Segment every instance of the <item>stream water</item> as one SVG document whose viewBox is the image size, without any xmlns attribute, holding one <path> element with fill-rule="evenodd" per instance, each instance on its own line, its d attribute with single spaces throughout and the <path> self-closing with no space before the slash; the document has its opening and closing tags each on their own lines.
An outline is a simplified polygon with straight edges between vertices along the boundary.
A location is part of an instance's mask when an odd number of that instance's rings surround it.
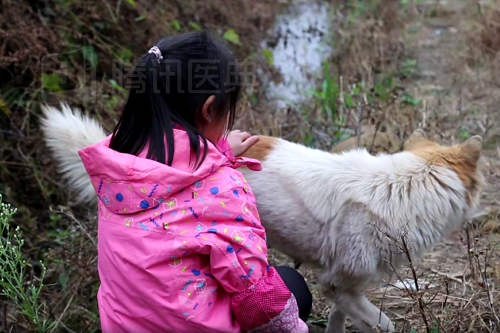
<svg viewBox="0 0 500 333">
<path fill-rule="evenodd" d="M 296 2 L 280 7 L 280 11 L 275 20 L 275 24 L 269 32 L 267 37 L 262 43 L 262 48 L 271 50 L 273 54 L 274 66 L 279 70 L 281 78 L 278 82 L 270 80 L 266 97 L 271 101 L 276 101 L 280 107 L 287 104 L 285 102 L 300 102 L 308 98 L 306 91 L 317 86 L 315 80 L 321 72 L 323 61 L 327 59 L 332 52 L 331 44 L 332 8 L 326 2 L 308 1 L 306 2 Z"/>
</svg>

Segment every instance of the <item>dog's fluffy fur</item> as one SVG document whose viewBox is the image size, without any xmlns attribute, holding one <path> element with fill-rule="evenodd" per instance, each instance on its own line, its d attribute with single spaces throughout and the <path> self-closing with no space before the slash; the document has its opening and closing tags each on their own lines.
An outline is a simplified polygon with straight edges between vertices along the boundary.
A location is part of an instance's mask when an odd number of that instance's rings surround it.
<svg viewBox="0 0 500 333">
<path fill-rule="evenodd" d="M 279 139 L 264 137 L 243 155 L 259 159 L 263 165 L 263 172 L 245 172 L 245 176 L 253 188 L 261 217 L 271 244 L 298 261 L 315 264 L 319 269 L 319 282 L 324 292 L 335 304 L 331 312 L 327 332 L 343 332 L 346 314 L 362 332 L 374 332 L 373 327 L 379 324 L 382 329 L 393 331 L 393 325 L 387 317 L 361 294 L 361 290 L 390 276 L 407 258 L 405 250 L 415 259 L 452 231 L 457 229 L 471 216 L 478 201 L 482 177 L 477 168 L 482 142 L 481 137 L 473 137 L 461 145 L 444 147 L 427 140 L 423 131 L 417 130 L 406 143 L 404 152 L 391 155 L 372 156 L 364 149 L 354 150 L 340 154 L 331 154 Z"/>
<path fill-rule="evenodd" d="M 296 260 L 311 264 L 319 270 L 319 280 L 323 293 L 335 303 L 330 314 L 327 332 L 343 332 L 346 315 L 364 332 L 375 332 L 374 327 L 378 325 L 384 330 L 393 331 L 394 327 L 389 318 L 363 296 L 361 290 L 388 277 L 407 260 L 407 251 L 415 259 L 452 231 L 458 229 L 471 216 L 478 202 L 483 177 L 478 170 L 482 141 L 478 135 L 459 145 L 444 147 L 427 140 L 423 131 L 417 130 L 406 143 L 404 151 L 398 154 L 373 156 L 361 149 L 338 154 L 332 154 L 275 138 L 263 137 L 243 155 L 259 159 L 264 167 L 261 172 L 243 171 L 252 186 L 257 199 L 260 216 L 266 229 L 270 244 Z M 63 112 L 47 107 L 43 109 L 46 117 L 42 124 L 49 145 L 62 167 L 62 171 L 73 187 L 78 189 L 82 200 L 88 201 L 96 197 L 76 150 L 102 140 L 106 135 L 98 123 L 63 105 Z"/>
<path fill-rule="evenodd" d="M 86 170 L 78 153 L 79 150 L 88 146 L 99 142 L 105 139 L 106 135 L 102 127 L 98 122 L 91 118 L 82 114 L 78 109 L 71 109 L 67 104 L 61 103 L 61 111 L 53 107 L 43 105 L 42 109 L 44 116 L 41 121 L 41 127 L 44 134 L 45 142 L 58 162 L 60 171 L 63 176 L 77 194 L 76 198 L 78 202 L 95 202 L 96 194 Z"/>
</svg>

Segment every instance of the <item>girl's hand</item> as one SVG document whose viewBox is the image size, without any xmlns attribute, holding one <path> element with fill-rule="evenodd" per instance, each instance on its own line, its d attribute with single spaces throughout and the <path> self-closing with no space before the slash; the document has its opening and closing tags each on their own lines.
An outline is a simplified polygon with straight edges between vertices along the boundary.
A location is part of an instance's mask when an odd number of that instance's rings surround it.
<svg viewBox="0 0 500 333">
<path fill-rule="evenodd" d="M 230 146 L 233 153 L 235 157 L 242 155 L 245 151 L 258 141 L 258 136 L 252 136 L 246 132 L 242 132 L 238 130 L 234 130 L 229 133 L 227 137 L 227 141 Z"/>
</svg>

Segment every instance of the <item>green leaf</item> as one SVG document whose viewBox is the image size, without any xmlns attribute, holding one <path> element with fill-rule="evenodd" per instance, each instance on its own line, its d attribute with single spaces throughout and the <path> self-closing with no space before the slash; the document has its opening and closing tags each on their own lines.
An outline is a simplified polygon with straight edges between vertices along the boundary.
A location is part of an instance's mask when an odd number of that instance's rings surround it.
<svg viewBox="0 0 500 333">
<path fill-rule="evenodd" d="M 134 20 L 135 22 L 139 22 L 144 20 L 146 19 L 146 15 L 144 14 L 142 15 L 141 15 L 135 18 Z"/>
<path fill-rule="evenodd" d="M 59 281 L 61 284 L 63 290 L 66 289 L 69 278 L 70 277 L 66 274 L 62 273 L 59 276 Z"/>
<path fill-rule="evenodd" d="M 412 59 L 408 59 L 404 61 L 402 66 L 406 68 L 412 68 L 416 67 L 417 64 L 417 60 Z"/>
<path fill-rule="evenodd" d="M 393 77 L 389 75 L 382 80 L 382 84 L 388 89 L 392 90 L 393 88 Z"/>
<path fill-rule="evenodd" d="M 329 87 L 328 91 L 329 97 L 335 100 L 336 100 L 338 95 L 339 89 L 338 78 L 335 74 L 329 81 Z"/>
<path fill-rule="evenodd" d="M 95 47 L 88 45 L 90 46 L 86 46 L 82 47 L 82 54 L 83 58 L 89 62 L 91 64 L 92 68 L 96 68 L 98 63 L 98 55 L 94 48 Z"/>
<path fill-rule="evenodd" d="M 134 0 L 124 0 L 132 6 L 132 7 L 136 7 L 136 4 Z"/>
<path fill-rule="evenodd" d="M 439 323 L 437 320 L 434 320 L 434 323 L 432 328 L 431 329 L 431 333 L 438 333 L 440 332 L 440 328 Z"/>
<path fill-rule="evenodd" d="M 350 108 L 353 107 L 352 96 L 350 95 L 346 95 L 345 98 L 345 105 Z"/>
<path fill-rule="evenodd" d="M 348 133 L 341 130 L 339 130 L 335 135 L 335 136 L 338 140 L 338 142 L 341 142 L 351 137 L 352 136 Z"/>
<path fill-rule="evenodd" d="M 125 97 L 127 94 L 127 90 L 118 84 L 114 79 L 110 79 L 109 82 L 112 86 L 114 88 L 121 92 Z"/>
<path fill-rule="evenodd" d="M 110 110 L 115 111 L 119 105 L 121 101 L 121 98 L 117 95 L 112 95 L 106 100 L 105 104 L 107 109 Z"/>
<path fill-rule="evenodd" d="M 109 82 L 114 88 L 118 88 L 119 86 L 121 88 L 118 84 L 116 80 L 112 79 L 110 79 Z"/>
<path fill-rule="evenodd" d="M 2 98 L 0 95 L 0 111 L 6 115 L 6 116 L 10 116 L 11 112 L 7 104 Z"/>
<path fill-rule="evenodd" d="M 335 103 L 336 102 L 330 101 L 332 102 L 328 105 L 327 103 L 324 108 L 326 112 L 326 114 L 330 116 L 333 120 L 334 117 Z"/>
<path fill-rule="evenodd" d="M 324 64 L 325 79 L 329 80 L 330 78 L 329 64 L 325 61 Z"/>
<path fill-rule="evenodd" d="M 328 92 L 328 81 L 326 78 L 323 82 L 322 87 L 322 92 L 323 96 L 327 96 L 326 95 Z"/>
<path fill-rule="evenodd" d="M 326 325 L 328 322 L 328 320 L 323 318 L 308 318 L 307 323 L 315 325 L 319 325 L 326 326 Z M 308 135 L 305 139 L 305 141 L 311 141 L 311 137 L 309 136 Z"/>
<path fill-rule="evenodd" d="M 313 95 L 319 99 L 323 99 L 323 96 L 317 91 L 313 89 L 309 89 L 304 93 L 308 94 Z"/>
<path fill-rule="evenodd" d="M 406 77 L 410 77 L 416 72 L 417 66 L 417 60 L 410 59 L 406 59 L 402 64 L 400 69 L 399 72 L 400 75 Z"/>
<path fill-rule="evenodd" d="M 178 31 L 182 30 L 181 25 L 178 20 L 173 20 L 172 23 L 172 27 Z"/>
<path fill-rule="evenodd" d="M 45 89 L 51 92 L 57 92 L 62 90 L 60 86 L 60 77 L 56 74 L 55 73 L 49 74 L 42 73 L 41 79 L 42 81 L 42 85 L 43 89 Z"/>
<path fill-rule="evenodd" d="M 383 95 L 387 92 L 386 91 L 382 85 L 380 84 L 376 84 L 374 87 L 374 92 L 379 95 Z"/>
<path fill-rule="evenodd" d="M 308 120 L 308 116 L 304 109 L 302 109 L 299 105 L 295 103 L 288 97 L 284 95 L 277 93 L 276 92 L 276 96 L 283 99 L 286 103 L 292 107 L 298 112 L 303 115 L 304 115 L 305 119 Z"/>
<path fill-rule="evenodd" d="M 410 95 L 411 94 L 405 93 L 403 96 L 403 102 L 404 102 L 413 106 L 415 106 L 419 105 L 422 101 L 421 99 L 417 99 Z"/>
<path fill-rule="evenodd" d="M 265 58 L 269 65 L 274 65 L 274 56 L 272 50 L 268 49 L 265 49 L 262 51 Z"/>
<path fill-rule="evenodd" d="M 198 24 L 194 22 L 190 22 L 189 24 L 191 28 L 193 28 L 195 30 L 202 30 L 202 29 Z"/>
<path fill-rule="evenodd" d="M 234 29 L 230 28 L 223 34 L 223 38 L 237 45 L 241 45 L 240 39 L 238 34 Z"/>
<path fill-rule="evenodd" d="M 126 49 L 119 50 L 117 53 L 117 57 L 123 62 L 129 62 L 131 59 L 133 55 L 132 51 L 130 49 L 126 48 Z"/>
<path fill-rule="evenodd" d="M 308 135 L 304 140 L 305 145 L 309 147 L 314 147 L 316 143 L 316 139 L 310 135 Z"/>
<path fill-rule="evenodd" d="M 470 133 L 465 129 L 461 129 L 459 132 L 459 136 L 464 139 L 468 139 L 470 137 Z"/>
<path fill-rule="evenodd" d="M 256 105 L 258 104 L 258 100 L 257 96 L 253 95 L 250 98 L 250 103 L 255 106 Z"/>
</svg>

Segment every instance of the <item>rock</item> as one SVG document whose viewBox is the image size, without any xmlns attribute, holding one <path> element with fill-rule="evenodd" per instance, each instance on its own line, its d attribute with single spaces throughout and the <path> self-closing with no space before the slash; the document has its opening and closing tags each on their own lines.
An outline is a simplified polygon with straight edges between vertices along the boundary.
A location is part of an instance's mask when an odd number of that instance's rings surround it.
<svg viewBox="0 0 500 333">
<path fill-rule="evenodd" d="M 308 325 L 309 329 L 309 333 L 324 333 L 326 329 L 327 328 L 322 326 L 311 324 Z"/>
<path fill-rule="evenodd" d="M 365 148 L 369 150 L 373 143 L 373 149 L 369 152 L 374 153 L 395 153 L 401 150 L 401 144 L 398 138 L 392 134 L 379 132 L 376 136 L 374 142 L 373 140 L 374 136 L 374 132 L 370 133 L 360 135 L 360 143 L 359 147 Z M 357 148 L 357 137 L 352 137 L 345 140 L 340 143 L 331 150 L 332 153 L 339 153 L 343 151 L 347 151 L 352 149 Z"/>
<path fill-rule="evenodd" d="M 432 80 L 437 78 L 437 73 L 431 70 L 422 70 L 419 74 L 419 76 L 423 79 L 430 79 Z"/>
<path fill-rule="evenodd" d="M 496 220 L 490 220 L 484 224 L 482 228 L 484 232 L 498 232 L 500 228 L 500 221 Z"/>
</svg>

